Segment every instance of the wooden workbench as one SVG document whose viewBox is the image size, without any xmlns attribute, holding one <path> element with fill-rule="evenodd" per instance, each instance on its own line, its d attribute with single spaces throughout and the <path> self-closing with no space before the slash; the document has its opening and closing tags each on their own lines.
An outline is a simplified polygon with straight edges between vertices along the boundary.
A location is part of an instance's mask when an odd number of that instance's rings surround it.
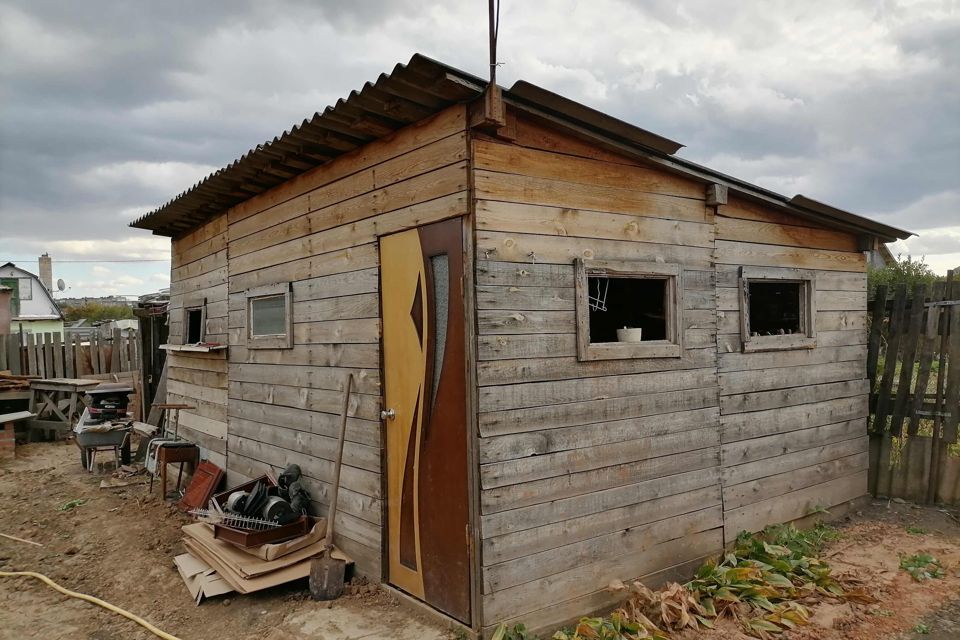
<svg viewBox="0 0 960 640">
<path fill-rule="evenodd" d="M 26 424 L 30 429 L 51 430 L 61 434 L 69 433 L 87 404 L 85 397 L 86 391 L 101 384 L 97 380 L 61 378 L 31 380 L 30 385 L 31 394 L 29 411 L 38 417 Z"/>
</svg>

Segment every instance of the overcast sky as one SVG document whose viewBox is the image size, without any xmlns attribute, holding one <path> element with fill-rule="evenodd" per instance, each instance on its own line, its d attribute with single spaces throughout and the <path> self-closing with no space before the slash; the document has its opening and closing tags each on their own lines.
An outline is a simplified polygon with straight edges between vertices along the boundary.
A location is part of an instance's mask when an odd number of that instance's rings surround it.
<svg viewBox="0 0 960 640">
<path fill-rule="evenodd" d="M 69 295 L 137 294 L 168 285 L 169 241 L 126 226 L 212 171 L 420 52 L 481 76 L 486 75 L 486 2 L 389 0 L 313 1 L 0 1 L 0 263 L 11 259 L 32 270 L 43 250 L 53 255 L 55 276 L 66 279 Z M 939 272 L 960 265 L 960 1 L 559 0 L 504 0 L 501 13 L 499 81 L 507 86 L 522 78 L 686 144 L 680 155 L 790 196 L 797 192 L 919 233 L 893 251 L 921 255 Z M 157 262 L 90 263 L 103 258 Z"/>
</svg>

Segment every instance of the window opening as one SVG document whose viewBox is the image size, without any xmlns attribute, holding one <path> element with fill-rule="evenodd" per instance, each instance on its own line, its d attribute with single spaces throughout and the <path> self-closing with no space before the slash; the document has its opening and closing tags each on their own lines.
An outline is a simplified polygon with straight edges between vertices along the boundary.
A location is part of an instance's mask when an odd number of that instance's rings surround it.
<svg viewBox="0 0 960 640">
<path fill-rule="evenodd" d="M 634 278 L 590 277 L 588 281 L 590 291 L 597 293 L 590 305 L 589 323 L 590 343 L 637 342 L 668 339 L 667 330 L 667 280 L 663 278 Z M 640 329 L 632 332 L 618 331 L 624 329 Z"/>
<path fill-rule="evenodd" d="M 203 308 L 187 309 L 187 335 L 185 344 L 196 344 L 203 342 Z"/>
<path fill-rule="evenodd" d="M 749 330 L 752 336 L 788 335 L 804 333 L 802 306 L 802 283 L 786 281 L 748 281 Z"/>
<path fill-rule="evenodd" d="M 682 292 L 682 269 L 681 265 L 658 262 L 588 260 L 577 259 L 574 264 L 576 297 L 577 341 L 577 356 L 580 361 L 634 358 L 681 358 L 683 351 Z"/>
</svg>

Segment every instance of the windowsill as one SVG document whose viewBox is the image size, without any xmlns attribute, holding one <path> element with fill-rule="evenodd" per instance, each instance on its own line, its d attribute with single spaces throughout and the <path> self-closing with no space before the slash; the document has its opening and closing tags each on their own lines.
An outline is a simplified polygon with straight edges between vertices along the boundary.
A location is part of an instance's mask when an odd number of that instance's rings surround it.
<svg viewBox="0 0 960 640">
<path fill-rule="evenodd" d="M 216 343 L 198 343 L 196 344 L 187 344 L 183 345 L 169 344 L 164 344 L 159 346 L 160 349 L 170 352 L 184 352 L 205 353 L 226 351 L 227 345 Z"/>
<path fill-rule="evenodd" d="M 585 353 L 581 354 L 580 360 L 584 361 L 622 359 L 660 358 L 680 358 L 682 354 L 682 349 L 680 345 L 664 340 L 652 340 L 647 342 L 631 343 L 625 342 L 591 343 L 586 346 Z"/>
<path fill-rule="evenodd" d="M 816 337 L 789 335 L 776 335 L 774 336 L 758 336 L 752 337 L 743 342 L 743 353 L 749 353 L 776 351 L 799 350 L 817 348 Z"/>
</svg>

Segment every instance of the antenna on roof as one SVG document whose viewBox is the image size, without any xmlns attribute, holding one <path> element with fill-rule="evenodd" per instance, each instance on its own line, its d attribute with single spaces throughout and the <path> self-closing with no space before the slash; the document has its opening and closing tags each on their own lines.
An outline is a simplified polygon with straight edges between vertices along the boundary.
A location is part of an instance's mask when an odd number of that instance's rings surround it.
<svg viewBox="0 0 960 640">
<path fill-rule="evenodd" d="M 496 83 L 497 57 L 497 44 L 499 25 L 500 0 L 488 0 L 489 18 L 488 22 L 489 36 L 489 52 L 490 80 L 484 94 L 482 125 L 498 128 L 506 125 L 505 111 L 500 88 Z"/>
<path fill-rule="evenodd" d="M 489 28 L 490 82 L 491 85 L 496 85 L 497 55 L 497 42 L 499 23 L 499 11 L 500 5 L 499 0 L 488 0 L 489 8 Z"/>
</svg>

